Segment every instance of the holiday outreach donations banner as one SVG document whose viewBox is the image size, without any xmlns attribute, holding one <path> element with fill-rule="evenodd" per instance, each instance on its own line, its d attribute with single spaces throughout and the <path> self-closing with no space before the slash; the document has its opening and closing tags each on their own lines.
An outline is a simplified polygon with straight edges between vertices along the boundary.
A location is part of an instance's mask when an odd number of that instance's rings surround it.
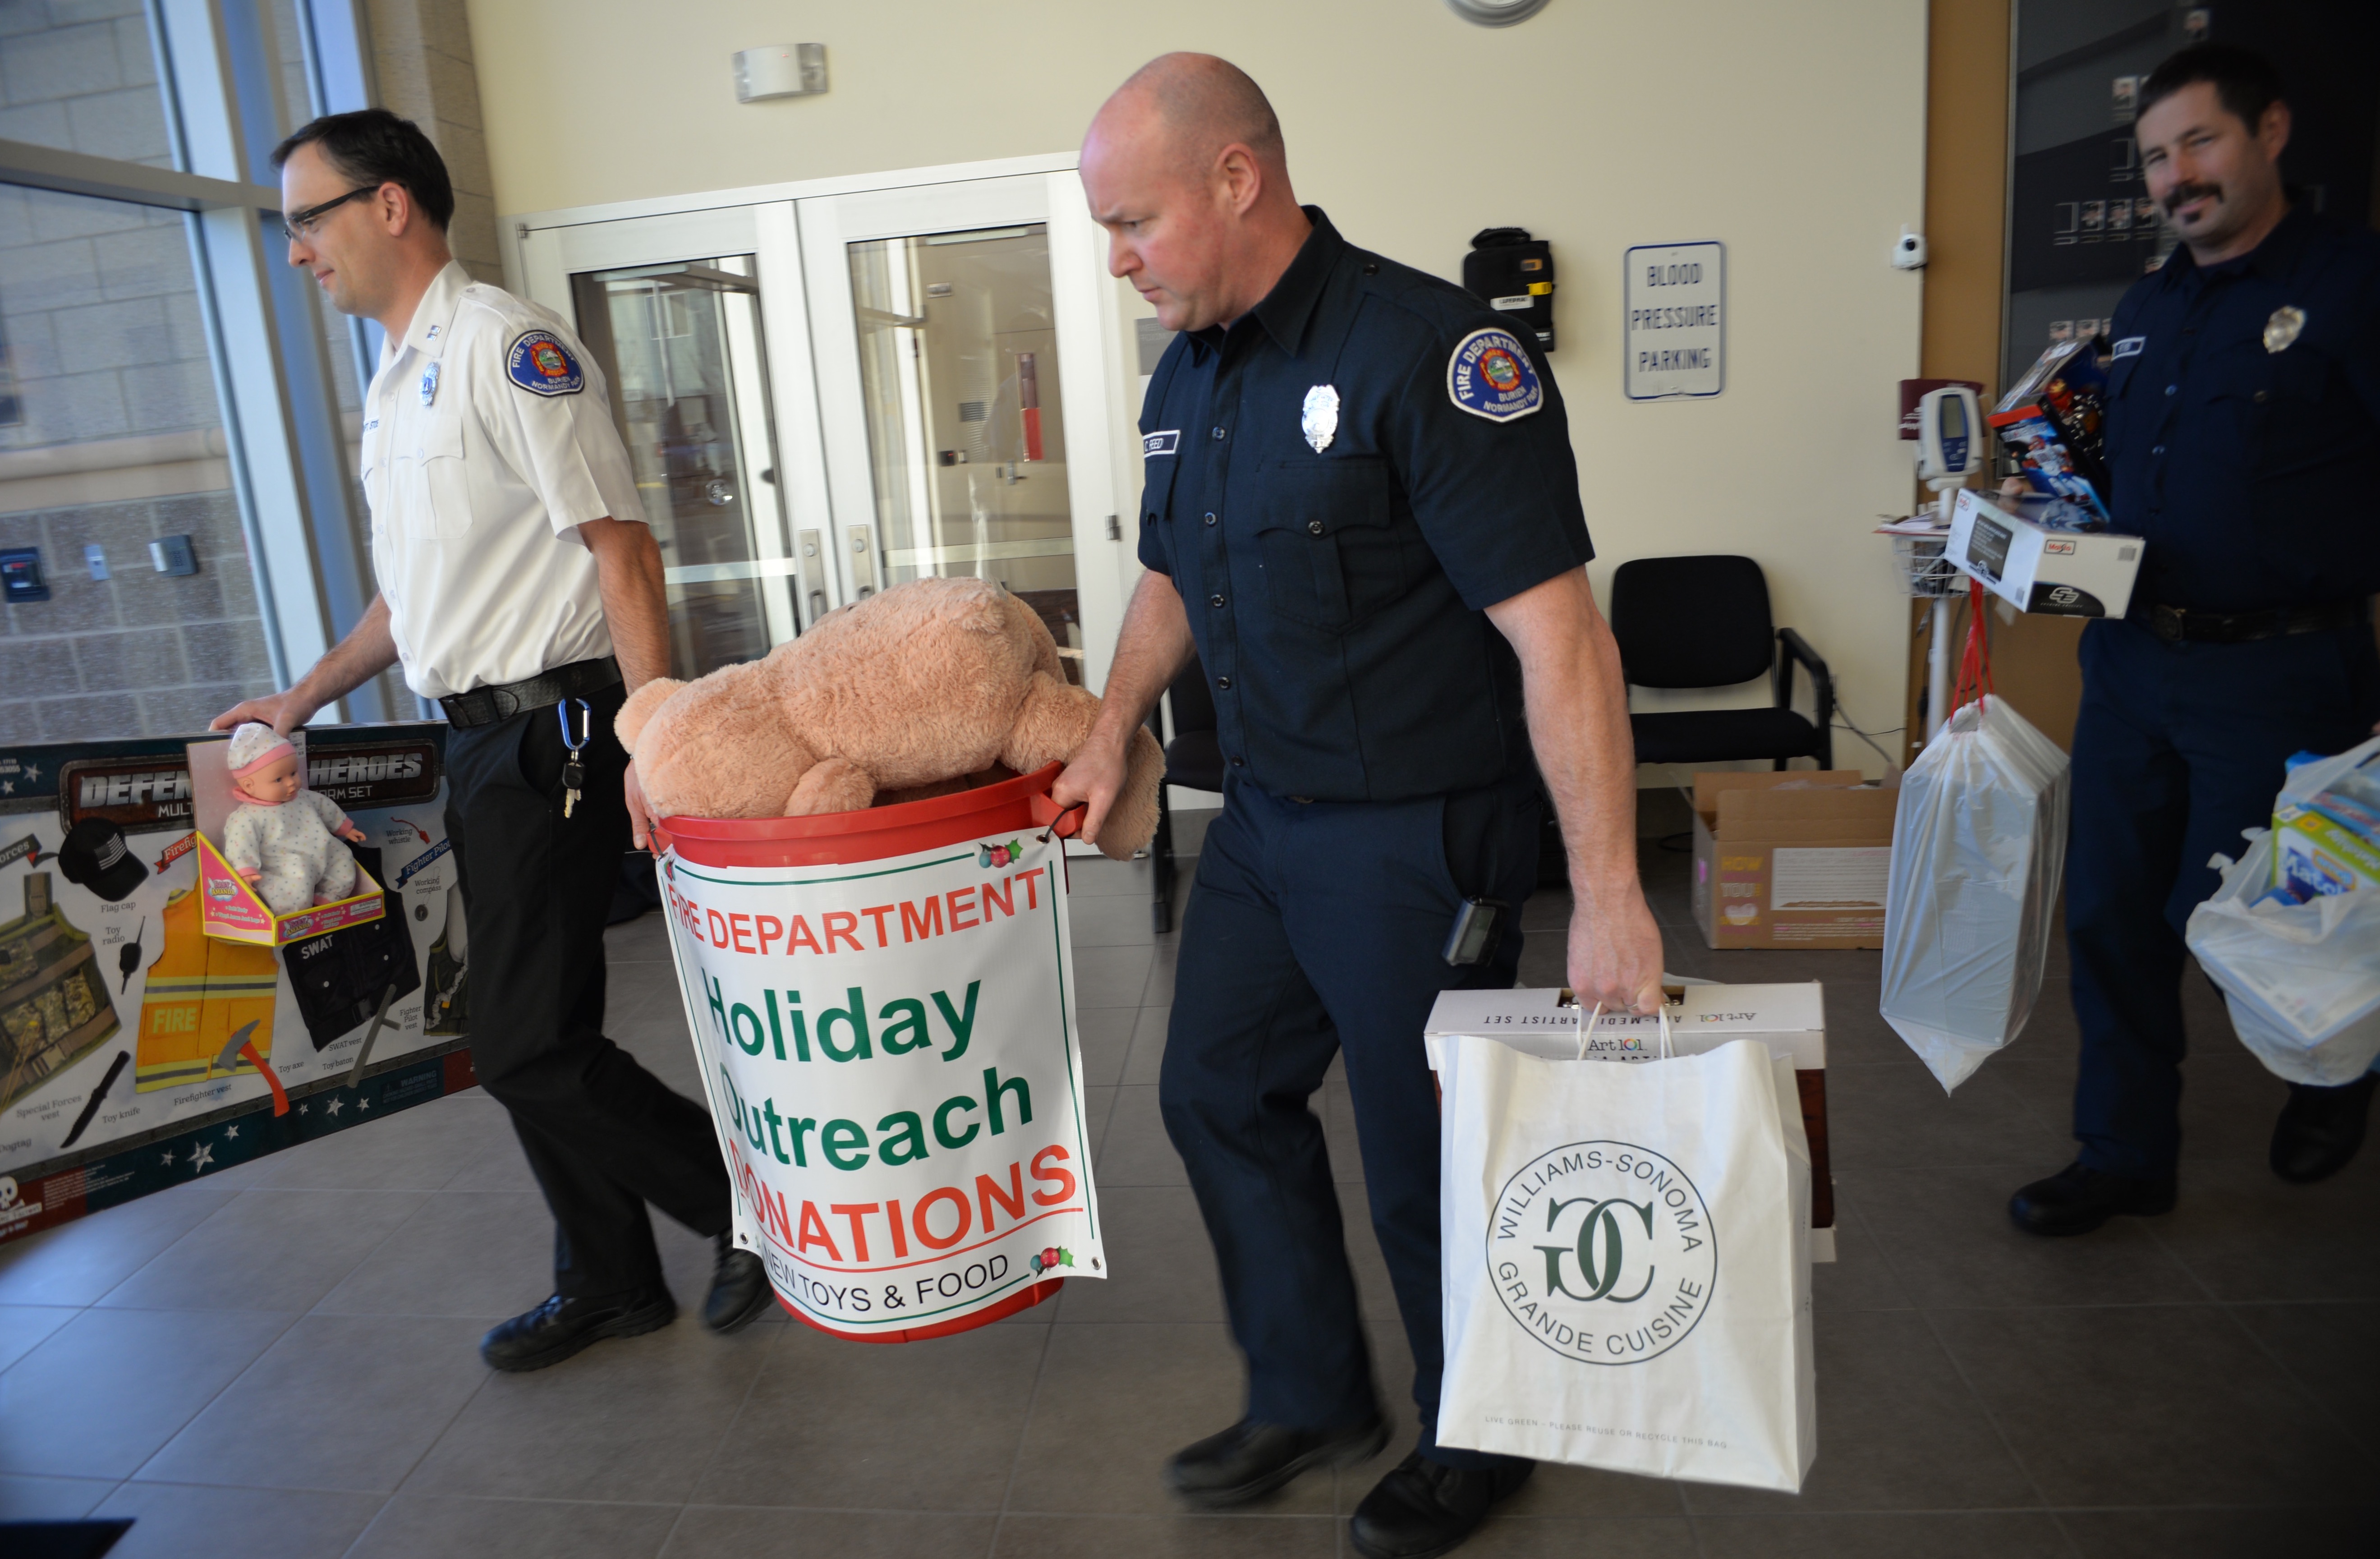
<svg viewBox="0 0 2380 1559">
<path fill-rule="evenodd" d="M 1053 1276 L 1107 1276 L 1090 1164 L 1061 839 L 1002 835 L 862 862 L 795 868 L 699 865 L 673 849 L 662 859 L 673 945 L 705 1087 L 736 1188 L 735 1237 L 763 1256 L 778 1296 L 799 1316 L 824 1330 L 862 1337 L 962 1323 Z"/>
</svg>

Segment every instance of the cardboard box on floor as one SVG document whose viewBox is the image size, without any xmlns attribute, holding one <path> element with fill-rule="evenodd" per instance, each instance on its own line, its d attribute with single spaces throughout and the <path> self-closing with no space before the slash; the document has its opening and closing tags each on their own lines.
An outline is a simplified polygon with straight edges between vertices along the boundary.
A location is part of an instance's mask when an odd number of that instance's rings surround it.
<svg viewBox="0 0 2380 1559">
<path fill-rule="evenodd" d="M 1865 786 L 1857 771 L 1706 773 L 1695 775 L 1693 906 L 1697 924 L 1712 948 L 1880 949 L 1883 940 L 1885 901 L 1897 787 Z"/>
</svg>

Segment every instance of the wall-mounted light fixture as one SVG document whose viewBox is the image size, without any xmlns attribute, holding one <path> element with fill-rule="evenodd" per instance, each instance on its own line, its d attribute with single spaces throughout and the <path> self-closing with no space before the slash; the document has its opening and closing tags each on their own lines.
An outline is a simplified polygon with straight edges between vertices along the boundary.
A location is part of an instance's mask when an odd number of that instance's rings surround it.
<svg viewBox="0 0 2380 1559">
<path fill-rule="evenodd" d="M 783 97 L 822 94 L 829 90 L 825 46 L 821 43 L 807 43 L 759 47 L 739 51 L 733 56 L 737 101 L 744 103 Z"/>
<path fill-rule="evenodd" d="M 1480 25 L 1497 27 L 1512 25 L 1536 14 L 1548 0 L 1447 0 L 1450 7 L 1465 19 Z"/>
</svg>

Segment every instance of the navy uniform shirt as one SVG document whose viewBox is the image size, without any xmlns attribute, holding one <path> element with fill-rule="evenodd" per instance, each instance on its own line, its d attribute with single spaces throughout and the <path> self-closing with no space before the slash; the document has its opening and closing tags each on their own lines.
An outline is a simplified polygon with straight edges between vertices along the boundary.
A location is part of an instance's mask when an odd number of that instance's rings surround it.
<svg viewBox="0 0 2380 1559">
<path fill-rule="evenodd" d="M 2380 591 L 2380 520 L 2372 493 L 2380 454 L 2380 235 L 2339 227 L 2296 209 L 2249 255 L 2201 268 L 2184 247 L 2127 291 L 2113 319 L 2107 438 L 2114 530 L 2147 538 L 2133 603 L 2212 612 L 2246 612 L 2353 600 Z"/>
<path fill-rule="evenodd" d="M 1270 294 L 1240 321 L 1176 337 L 1155 372 L 1141 417 L 1146 474 L 1139 557 L 1179 590 L 1216 705 L 1220 747 L 1230 773 L 1277 795 L 1329 800 L 1406 800 L 1488 785 L 1527 763 L 1518 660 L 1483 611 L 1591 558 L 1563 407 L 1535 346 L 1463 288 L 1347 245 L 1318 208 L 1305 208 L 1315 228 Z"/>
</svg>

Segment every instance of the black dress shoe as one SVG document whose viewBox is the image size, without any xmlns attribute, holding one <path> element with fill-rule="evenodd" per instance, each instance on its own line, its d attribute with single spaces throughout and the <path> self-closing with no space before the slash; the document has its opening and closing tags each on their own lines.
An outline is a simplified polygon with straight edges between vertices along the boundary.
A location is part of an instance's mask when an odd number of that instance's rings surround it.
<svg viewBox="0 0 2380 1559">
<path fill-rule="evenodd" d="M 1358 1505 L 1352 1518 L 1350 1534 L 1354 1548 L 1366 1559 L 1435 1559 L 1461 1546 L 1484 1523 L 1492 1506 L 1519 1489 L 1534 1471 L 1535 1462 L 1517 1459 L 1488 1469 L 1453 1468 L 1425 1459 L 1417 1450 L 1383 1478 Z"/>
<path fill-rule="evenodd" d="M 763 1261 L 756 1253 L 735 1247 L 731 1233 L 716 1236 L 717 1257 L 714 1276 L 703 1307 L 703 1325 L 721 1335 L 737 1331 L 765 1310 L 773 1297 Z"/>
<path fill-rule="evenodd" d="M 2025 1186 L 2012 1197 L 2008 1209 L 2018 1228 L 2043 1236 L 2077 1236 L 2096 1229 L 2113 1215 L 2155 1216 L 2169 1212 L 2176 1202 L 2173 1178 L 2148 1179 L 2119 1176 L 2091 1169 L 2078 1162 L 2050 1177 Z"/>
<path fill-rule="evenodd" d="M 1387 1423 L 1377 1418 L 1364 1425 L 1335 1431 L 1302 1431 L 1247 1419 L 1177 1452 L 1165 1469 L 1169 1485 L 1185 1500 L 1206 1508 L 1222 1508 L 1252 1502 L 1281 1487 L 1310 1468 L 1354 1465 L 1377 1454 L 1387 1442 Z"/>
<path fill-rule="evenodd" d="M 635 1336 L 670 1324 L 677 1311 L 671 1295 L 663 1291 L 609 1300 L 572 1299 L 557 1295 L 532 1310 L 501 1323 L 486 1334 L 480 1347 L 484 1360 L 493 1370 L 516 1372 L 539 1370 L 562 1361 L 603 1338 Z"/>
<path fill-rule="evenodd" d="M 2368 1073 L 2357 1081 L 2337 1088 L 2291 1084 L 2290 1097 L 2277 1123 L 2270 1148 L 2270 1163 L 2282 1179 L 2298 1184 L 2313 1183 L 2337 1172 L 2352 1160 L 2363 1139 L 2369 1105 L 2379 1078 Z"/>
</svg>

